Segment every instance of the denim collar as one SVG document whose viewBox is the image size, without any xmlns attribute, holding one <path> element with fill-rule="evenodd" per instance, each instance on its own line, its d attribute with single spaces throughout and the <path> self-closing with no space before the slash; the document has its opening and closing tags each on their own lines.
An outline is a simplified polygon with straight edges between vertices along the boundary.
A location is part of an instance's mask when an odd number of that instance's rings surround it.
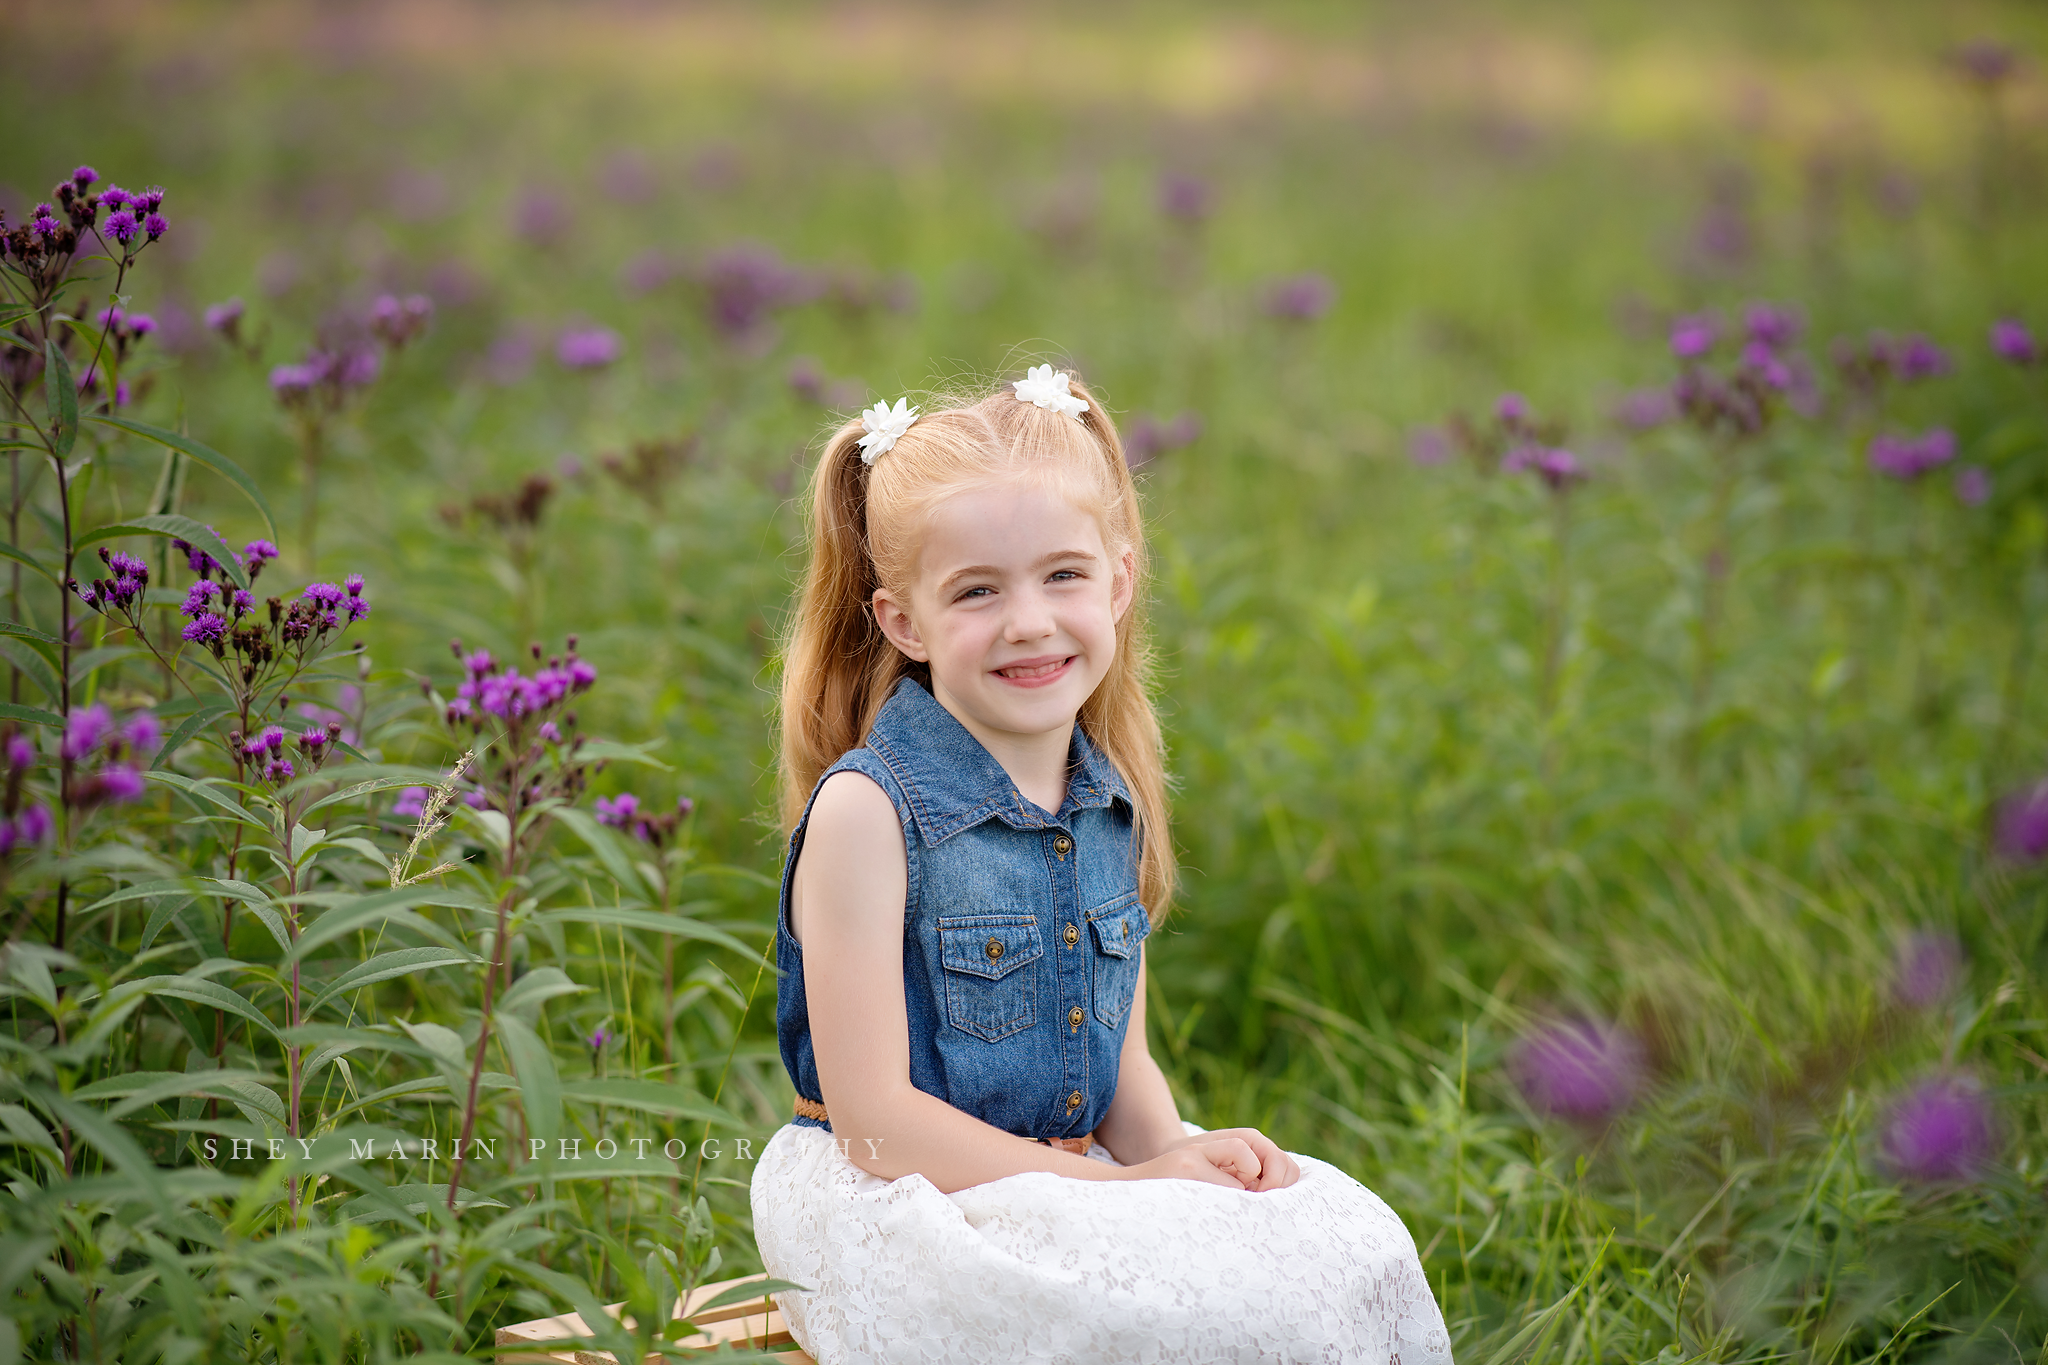
<svg viewBox="0 0 2048 1365">
<path fill-rule="evenodd" d="M 1050 817 L 1018 792 L 1010 777 L 983 745 L 914 678 L 904 677 L 879 712 L 865 742 L 881 758 L 902 785 L 925 844 L 930 847 L 993 817 L 1016 829 L 1040 829 L 1065 824 L 1074 810 L 1109 806 L 1113 799 L 1132 805 L 1129 792 L 1115 768 L 1076 722 L 1070 746 L 1068 786 L 1061 811 Z"/>
</svg>

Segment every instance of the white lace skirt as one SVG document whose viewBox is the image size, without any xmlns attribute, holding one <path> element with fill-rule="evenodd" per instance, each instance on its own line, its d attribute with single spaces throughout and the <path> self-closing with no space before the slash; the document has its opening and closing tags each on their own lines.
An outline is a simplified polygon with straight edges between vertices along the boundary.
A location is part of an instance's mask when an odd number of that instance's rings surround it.
<svg viewBox="0 0 2048 1365">
<path fill-rule="evenodd" d="M 822 1365 L 856 1362 L 1355 1362 L 1367 1365 L 1450 1365 L 1448 1334 L 1407 1229 L 1381 1198 L 1328 1163 L 1296 1154 L 1302 1178 L 1288 1189 L 1255 1193 L 1181 1179 L 1097 1182 L 1029 1172 L 945 1195 L 919 1174 L 886 1182 L 857 1168 L 825 1130 L 787 1124 L 764 1149 L 750 1185 L 756 1240 L 767 1273 L 809 1287 L 776 1296 L 794 1338 Z M 1117 1164 L 1098 1143 L 1089 1157 Z"/>
</svg>

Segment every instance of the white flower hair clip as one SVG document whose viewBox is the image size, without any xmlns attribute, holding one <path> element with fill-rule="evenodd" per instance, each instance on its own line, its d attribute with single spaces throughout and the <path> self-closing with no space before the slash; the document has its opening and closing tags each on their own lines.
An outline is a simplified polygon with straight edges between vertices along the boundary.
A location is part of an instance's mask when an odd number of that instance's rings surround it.
<svg viewBox="0 0 2048 1365">
<path fill-rule="evenodd" d="M 1089 410 L 1089 402 L 1071 394 L 1069 388 L 1069 374 L 1056 371 L 1049 364 L 1029 368 L 1026 379 L 1012 382 L 1018 400 L 1077 419 Z"/>
<path fill-rule="evenodd" d="M 860 438 L 861 460 L 864 465 L 872 466 L 877 457 L 889 451 L 918 418 L 921 409 L 907 406 L 907 399 L 899 398 L 892 409 L 886 401 L 879 402 L 862 414 L 862 427 L 868 434 Z"/>
</svg>

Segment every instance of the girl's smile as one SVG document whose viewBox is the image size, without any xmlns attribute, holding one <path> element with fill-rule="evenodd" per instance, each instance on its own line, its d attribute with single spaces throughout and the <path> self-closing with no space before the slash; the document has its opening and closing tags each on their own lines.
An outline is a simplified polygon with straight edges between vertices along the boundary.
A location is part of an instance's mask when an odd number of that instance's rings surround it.
<svg viewBox="0 0 2048 1365">
<path fill-rule="evenodd" d="M 1050 685 L 1062 677 L 1076 655 L 1056 655 L 1023 660 L 991 670 L 995 675 L 1016 686 L 1030 688 Z"/>
</svg>

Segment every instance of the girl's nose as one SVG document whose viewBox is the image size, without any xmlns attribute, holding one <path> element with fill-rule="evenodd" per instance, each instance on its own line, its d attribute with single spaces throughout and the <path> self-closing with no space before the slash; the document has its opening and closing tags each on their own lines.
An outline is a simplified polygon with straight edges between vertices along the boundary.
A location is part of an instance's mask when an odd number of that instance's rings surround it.
<svg viewBox="0 0 2048 1365">
<path fill-rule="evenodd" d="M 1017 643 L 1043 638 L 1052 634 L 1056 628 L 1053 614 L 1048 603 L 1038 594 L 1027 592 L 1012 595 L 1012 609 L 1005 624 L 1005 638 L 1008 642 Z"/>
</svg>

